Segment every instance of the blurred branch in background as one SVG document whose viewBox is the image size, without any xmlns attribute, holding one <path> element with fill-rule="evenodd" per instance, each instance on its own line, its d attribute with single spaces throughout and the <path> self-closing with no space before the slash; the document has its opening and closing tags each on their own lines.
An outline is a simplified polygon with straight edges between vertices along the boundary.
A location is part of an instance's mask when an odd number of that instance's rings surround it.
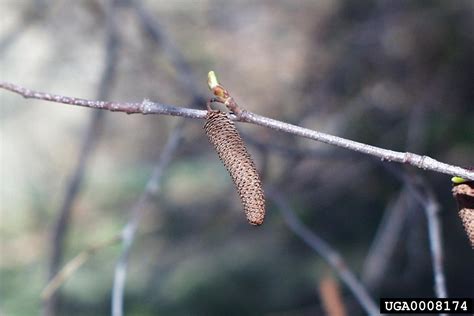
<svg viewBox="0 0 474 316">
<path fill-rule="evenodd" d="M 72 173 L 66 186 L 63 201 L 59 209 L 49 245 L 51 248 L 48 267 L 48 283 L 57 274 L 62 260 L 64 249 L 64 241 L 68 231 L 70 216 L 84 178 L 89 160 L 97 143 L 99 141 L 105 118 L 105 112 L 101 111 L 95 111 L 90 114 L 90 121 L 86 131 L 79 151 L 77 164 Z M 116 20 L 115 16 L 119 0 L 110 0 L 106 9 L 106 17 L 105 21 L 106 25 L 104 64 L 100 81 L 97 92 L 97 97 L 100 99 L 108 98 L 113 85 L 116 74 L 116 67 L 118 60 L 119 40 Z M 43 315 L 48 316 L 53 316 L 57 314 L 59 296 L 59 292 L 55 292 L 43 302 Z"/>
<path fill-rule="evenodd" d="M 369 315 L 379 315 L 379 309 L 365 288 L 356 277 L 352 271 L 350 271 L 341 255 L 329 244 L 305 226 L 298 218 L 293 210 L 284 198 L 283 198 L 281 193 L 272 188 L 266 190 L 268 196 L 275 204 L 283 216 L 283 218 L 289 229 L 324 259 L 335 271 L 350 290 L 364 309 Z"/>
<path fill-rule="evenodd" d="M 130 220 L 124 228 L 122 232 L 122 252 L 116 264 L 114 276 L 114 282 L 112 292 L 112 316 L 122 316 L 124 313 L 124 294 L 127 268 L 130 249 L 141 218 L 142 218 L 145 206 L 149 199 L 160 191 L 160 182 L 164 171 L 169 164 L 181 138 L 184 126 L 184 120 L 181 120 L 176 127 L 172 130 L 167 142 L 163 149 L 158 162 L 146 186 L 144 191 L 131 211 Z M 140 1 L 128 0 L 127 4 L 133 6 L 143 30 L 147 34 L 156 46 L 163 48 L 163 53 L 170 61 L 176 70 L 177 74 L 177 78 L 183 87 L 182 90 L 191 95 L 192 99 L 191 103 L 197 105 L 204 103 L 205 96 L 199 94 L 191 67 L 184 57 L 171 40 L 166 35 L 158 23 L 148 12 L 142 5 Z"/>
<path fill-rule="evenodd" d="M 407 213 L 411 210 L 413 206 L 412 197 L 406 189 L 402 189 L 396 199 L 388 203 L 383 216 L 368 252 L 363 265 L 363 270 L 361 278 L 363 282 L 369 289 L 374 290 L 378 289 L 385 276 L 398 242 L 401 236 L 402 230 Z"/>
<path fill-rule="evenodd" d="M 419 168 L 455 176 L 459 176 L 467 179 L 474 180 L 474 171 L 454 165 L 447 164 L 436 160 L 426 155 L 420 155 L 408 152 L 399 152 L 362 143 L 301 127 L 258 115 L 244 110 L 238 119 L 235 115 L 230 115 L 232 120 L 255 124 L 317 141 L 351 150 L 379 158 L 384 161 L 404 163 Z M 207 111 L 180 107 L 153 102 L 146 100 L 140 103 L 130 103 L 86 100 L 38 92 L 5 82 L 0 82 L 0 88 L 17 93 L 27 98 L 31 98 L 67 104 L 126 113 L 158 114 L 184 117 L 188 118 L 201 119 L 205 118 Z"/>
<path fill-rule="evenodd" d="M 117 234 L 108 240 L 89 247 L 81 252 L 72 259 L 66 264 L 63 267 L 56 275 L 51 278 L 51 279 L 42 291 L 41 296 L 42 300 L 47 301 L 57 290 L 60 287 L 86 262 L 89 258 L 97 253 L 104 248 L 117 243 L 122 239 L 121 234 Z"/>
<path fill-rule="evenodd" d="M 247 314 L 292 315 L 323 314 L 325 302 L 328 308 L 344 304 L 351 314 L 367 314 L 340 277 L 333 273 L 341 288 L 333 292 L 323 279 L 319 297 L 315 295 L 315 273 L 321 281 L 326 263 L 317 256 L 286 225 L 270 202 L 266 225 L 251 231 L 237 211 L 234 188 L 207 144 L 201 124 L 208 95 L 205 90 L 204 72 L 216 69 L 248 111 L 240 118 L 229 113 L 231 119 L 252 124 L 239 124 L 266 185 L 280 189 L 281 196 L 293 214 L 294 227 L 304 227 L 310 237 L 313 231 L 329 242 L 322 245 L 339 250 L 353 273 L 357 273 L 366 289 L 374 297 L 472 297 L 472 286 L 466 277 L 472 265 L 472 255 L 449 193 L 450 186 L 446 176 L 409 167 L 410 166 L 471 178 L 473 173 L 460 167 L 470 165 L 472 158 L 472 30 L 473 12 L 471 2 L 267 1 L 246 5 L 238 1 L 226 3 L 225 10 L 218 1 L 184 2 L 121 0 L 114 3 L 121 8 L 114 13 L 109 0 L 74 2 L 36 0 L 0 2 L 0 12 L 6 12 L 0 24 L 1 81 L 18 82 L 22 86 L 0 81 L 0 87 L 29 98 L 126 113 L 174 115 L 194 121 L 161 116 L 113 115 L 114 123 L 95 136 L 92 118 L 87 137 L 82 115 L 102 116 L 104 112 L 26 101 L 8 93 L 1 94 L 2 176 L 1 188 L 0 311 L 13 315 L 34 315 L 40 308 L 39 293 L 43 289 L 43 297 L 60 294 L 56 313 L 108 315 L 113 305 L 119 315 Z M 45 288 L 40 273 L 49 254 L 42 249 L 52 247 L 49 227 L 59 214 L 49 211 L 63 204 L 74 215 L 66 214 L 60 257 L 71 258 L 54 276 Z M 116 66 L 121 75 L 111 80 L 109 88 L 98 88 L 98 76 L 106 76 L 110 53 L 104 46 L 104 32 L 112 14 L 120 34 L 120 64 Z M 185 145 L 178 145 L 170 164 L 157 176 L 152 174 L 176 133 L 181 133 Z M 146 182 L 159 177 L 159 199 L 156 204 Z M 99 94 L 96 100 L 70 98 L 67 95 L 90 95 L 90 90 L 115 90 Z M 159 234 L 152 234 L 145 242 L 137 239 L 142 232 L 159 224 Z M 72 180 L 71 198 L 61 194 L 67 192 L 63 174 Z M 434 162 L 429 158 L 403 152 L 422 153 L 457 166 Z M 100 248 L 109 242 L 122 243 L 122 248 Z M 30 87 L 62 94 L 42 93 L 22 87 Z M 333 303 L 337 293 L 342 295 L 341 303 Z M 423 184 L 412 174 L 423 175 Z M 389 163 L 393 158 L 405 166 Z M 74 181 L 73 167 L 79 167 Z"/>
<path fill-rule="evenodd" d="M 41 297 L 43 300 L 47 300 L 68 280 L 72 277 L 77 270 L 93 256 L 98 253 L 103 249 L 110 246 L 114 245 L 122 241 L 123 237 L 123 233 L 118 233 L 109 239 L 99 243 L 90 246 L 82 251 L 72 259 L 64 265 L 61 269 L 50 281 L 43 289 L 41 293 Z M 142 234 L 142 236 L 150 234 L 157 232 L 155 231 L 149 231 Z"/>
<path fill-rule="evenodd" d="M 447 293 L 443 263 L 444 259 L 443 252 L 441 226 L 439 216 L 440 208 L 439 204 L 429 183 L 420 176 L 411 176 L 405 172 L 401 172 L 393 168 L 384 167 L 394 176 L 393 177 L 399 180 L 404 184 L 404 188 L 411 194 L 415 201 L 421 205 L 424 211 L 426 217 L 428 230 L 428 237 L 433 270 L 434 286 L 436 297 L 441 298 L 447 298 Z"/>
<path fill-rule="evenodd" d="M 113 287 L 112 290 L 112 316 L 119 316 L 123 315 L 123 302 L 127 268 L 130 251 L 140 221 L 144 214 L 146 205 L 151 197 L 155 196 L 159 193 L 161 186 L 161 179 L 164 171 L 171 161 L 174 154 L 179 144 L 184 124 L 184 121 L 180 121 L 176 127 L 172 130 L 167 142 L 163 149 L 158 161 L 141 195 L 130 212 L 130 218 L 121 233 L 122 247 L 122 251 L 115 267 Z"/>
<path fill-rule="evenodd" d="M 347 315 L 346 309 L 342 297 L 342 295 L 337 282 L 331 275 L 332 274 L 327 274 L 319 283 L 319 290 L 320 296 L 324 306 L 325 311 L 327 316 L 343 316 Z"/>
<path fill-rule="evenodd" d="M 447 293 L 443 263 L 444 259 L 443 251 L 441 226 L 439 217 L 440 207 L 432 189 L 428 183 L 421 178 L 413 179 L 406 176 L 405 179 L 409 189 L 412 193 L 420 205 L 423 207 L 425 215 L 427 219 L 430 251 L 431 255 L 434 281 L 434 288 L 437 298 L 446 298 L 448 294 Z"/>
</svg>

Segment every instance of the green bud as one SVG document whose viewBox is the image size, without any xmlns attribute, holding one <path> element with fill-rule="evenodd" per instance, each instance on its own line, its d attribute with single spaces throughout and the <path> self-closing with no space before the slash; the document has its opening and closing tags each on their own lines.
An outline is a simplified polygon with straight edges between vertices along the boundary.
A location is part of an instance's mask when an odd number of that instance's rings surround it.
<svg viewBox="0 0 474 316">
<path fill-rule="evenodd" d="M 452 177 L 451 180 L 454 184 L 461 184 L 466 182 L 468 181 L 463 178 L 455 176 L 456 177 Z"/>
</svg>

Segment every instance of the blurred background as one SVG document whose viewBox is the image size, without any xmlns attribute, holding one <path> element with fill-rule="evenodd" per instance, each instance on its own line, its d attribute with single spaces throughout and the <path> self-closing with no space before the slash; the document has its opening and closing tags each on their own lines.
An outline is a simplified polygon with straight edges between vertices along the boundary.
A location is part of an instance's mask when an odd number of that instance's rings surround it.
<svg viewBox="0 0 474 316">
<path fill-rule="evenodd" d="M 0 78 L 35 90 L 82 98 L 140 102 L 145 98 L 163 103 L 204 109 L 205 99 L 211 96 L 206 84 L 207 72 L 212 69 L 242 107 L 261 115 L 392 150 L 417 152 L 444 162 L 462 166 L 474 165 L 474 1 L 453 1 L 224 1 L 0 0 Z M 327 262 L 294 233 L 269 195 L 265 223 L 258 229 L 247 224 L 234 185 L 203 132 L 204 121 L 165 116 L 112 113 L 23 98 L 4 90 L 0 91 L 1 126 L 0 315 L 79 315 L 109 315 L 115 265 L 123 249 L 119 241 L 100 248 L 63 284 L 52 308 L 43 306 L 40 296 L 49 276 L 83 250 L 115 238 L 126 225 L 169 138 L 180 130 L 182 137 L 155 188 L 156 193 L 140 206 L 142 216 L 130 254 L 124 300 L 125 315 L 325 315 L 322 280 L 335 280 L 348 315 L 365 315 L 365 311 Z M 425 212 L 422 203 L 401 175 L 413 180 L 439 204 L 447 292 L 450 297 L 474 297 L 472 274 L 474 257 L 458 216 L 449 176 L 380 161 L 364 155 L 252 125 L 237 123 L 267 187 L 312 231 L 338 251 L 378 305 L 378 297 L 435 297 L 434 282 Z"/>
</svg>

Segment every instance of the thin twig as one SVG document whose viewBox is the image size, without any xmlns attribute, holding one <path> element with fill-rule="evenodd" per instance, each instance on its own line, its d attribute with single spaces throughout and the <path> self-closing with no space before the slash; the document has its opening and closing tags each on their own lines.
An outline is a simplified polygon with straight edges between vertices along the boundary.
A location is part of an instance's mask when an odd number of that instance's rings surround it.
<svg viewBox="0 0 474 316">
<path fill-rule="evenodd" d="M 341 255 L 329 244 L 305 226 L 298 218 L 288 203 L 282 198 L 280 193 L 267 188 L 266 193 L 274 202 L 283 215 L 283 219 L 290 229 L 325 260 L 337 273 L 341 279 L 352 292 L 361 305 L 369 315 L 379 315 L 379 310 L 377 306 L 370 296 L 365 288 L 360 281 L 356 278 L 354 274 L 347 266 Z"/>
<path fill-rule="evenodd" d="M 123 229 L 121 234 L 122 238 L 122 251 L 115 267 L 114 279 L 112 293 L 112 316 L 123 316 L 123 301 L 126 277 L 129 254 L 140 221 L 144 214 L 146 204 L 151 197 L 160 191 L 160 181 L 164 171 L 169 164 L 180 141 L 184 124 L 181 120 L 171 133 L 171 134 L 147 183 L 145 188 L 137 202 L 132 209 L 129 220 Z"/>
<path fill-rule="evenodd" d="M 439 218 L 440 207 L 433 194 L 430 191 L 424 204 L 424 208 L 427 219 L 430 245 L 430 250 L 433 268 L 435 291 L 437 298 L 445 298 L 448 296 L 447 291 L 443 263 L 444 259 L 443 258 L 442 235 L 441 226 Z"/>
<path fill-rule="evenodd" d="M 235 121 L 240 121 L 271 128 L 280 131 L 307 138 L 379 158 L 384 161 L 392 161 L 407 164 L 419 168 L 455 176 L 459 176 L 470 180 L 474 180 L 474 171 L 454 165 L 447 164 L 436 160 L 428 156 L 415 154 L 408 152 L 399 152 L 381 148 L 316 131 L 258 115 L 247 111 L 242 111 L 239 118 L 234 115 L 230 115 L 230 118 Z M 75 98 L 52 94 L 39 92 L 32 90 L 7 82 L 0 82 L 0 88 L 14 92 L 25 97 L 66 104 L 112 111 L 129 113 L 154 114 L 177 116 L 196 119 L 204 119 L 206 115 L 207 111 L 162 104 L 145 100 L 141 102 L 124 102 L 98 101 Z"/>
<path fill-rule="evenodd" d="M 82 251 L 71 260 L 53 277 L 42 291 L 41 296 L 42 300 L 47 300 L 56 292 L 58 288 L 76 272 L 88 259 L 102 249 L 118 242 L 121 240 L 121 235 L 117 234 L 110 239 L 98 244 L 92 246 Z"/>
<path fill-rule="evenodd" d="M 435 196 L 428 184 L 423 183 L 424 193 L 413 184 L 410 187 L 415 197 L 417 197 L 418 201 L 422 206 L 427 220 L 428 233 L 431 258 L 433 268 L 434 286 L 435 293 L 437 298 L 447 298 L 448 296 L 446 285 L 445 275 L 443 265 L 444 257 L 443 253 L 441 225 L 439 217 L 440 208 Z M 446 316 L 449 314 L 441 313 L 440 316 Z"/>
<path fill-rule="evenodd" d="M 355 158 L 351 154 L 346 152 L 334 150 L 317 149 L 311 148 L 292 148 L 287 144 L 279 144 L 273 139 L 260 139 L 253 137 L 249 134 L 242 131 L 239 132 L 246 143 L 260 150 L 265 151 L 270 151 L 275 154 L 288 158 L 308 159 L 329 160 L 334 161 L 335 159 L 340 160 L 352 160 Z"/>
<path fill-rule="evenodd" d="M 434 285 L 436 296 L 439 298 L 447 298 L 447 292 L 444 269 L 443 266 L 444 257 L 443 253 L 441 224 L 439 218 L 440 207 L 434 193 L 429 184 L 420 177 L 414 178 L 405 173 L 398 172 L 392 168 L 386 168 L 395 178 L 403 182 L 416 201 L 422 206 L 427 220 L 428 233 L 430 250 L 433 268 Z"/>
<path fill-rule="evenodd" d="M 49 282 L 57 273 L 63 257 L 63 244 L 68 229 L 70 216 L 72 208 L 80 189 L 87 168 L 87 164 L 90 157 L 97 142 L 104 123 L 104 112 L 99 111 L 91 114 L 90 122 L 82 143 L 77 164 L 67 185 L 64 199 L 59 212 L 52 236 L 52 252 L 50 257 L 48 277 Z M 104 68 L 102 72 L 97 94 L 99 99 L 107 98 L 112 87 L 118 56 L 118 39 L 114 17 L 117 1 L 111 0 L 107 10 L 106 29 L 107 33 L 106 36 Z M 51 316 L 55 315 L 58 303 L 58 293 L 56 291 L 44 301 L 43 314 Z"/>
<path fill-rule="evenodd" d="M 361 279 L 366 286 L 371 289 L 376 289 L 384 276 L 390 263 L 397 243 L 401 236 L 404 221 L 407 215 L 407 210 L 412 208 L 414 201 L 407 189 L 402 189 L 395 201 L 391 201 L 387 206 L 382 219 L 380 223 L 363 265 L 363 270 Z"/>
<path fill-rule="evenodd" d="M 54 276 L 41 292 L 41 296 L 42 300 L 46 300 L 60 288 L 66 281 L 72 277 L 77 270 L 93 256 L 103 249 L 119 242 L 122 240 L 122 233 L 120 232 L 113 236 L 107 240 L 90 246 L 82 251 L 78 254 L 72 259 L 64 265 L 62 269 Z M 154 229 L 153 231 L 148 231 L 143 233 L 142 236 L 150 234 L 155 233 Z"/>
<path fill-rule="evenodd" d="M 431 257 L 432 260 L 435 292 L 438 298 L 447 298 L 447 293 L 443 264 L 444 258 L 443 254 L 441 226 L 439 218 L 440 207 L 433 192 L 427 183 L 422 183 L 423 191 L 411 181 L 410 189 L 417 200 L 422 206 L 427 220 L 428 233 Z"/>
<path fill-rule="evenodd" d="M 145 190 L 132 210 L 131 216 L 129 221 L 123 229 L 123 249 L 121 255 L 116 264 L 112 297 L 112 315 L 123 315 L 123 300 L 127 268 L 129 253 L 139 221 L 143 215 L 144 206 L 149 198 L 153 195 L 158 193 L 159 189 L 159 184 L 163 171 L 169 163 L 170 159 L 178 144 L 184 125 L 184 121 L 181 121 L 172 132 L 155 169 L 146 186 Z M 131 4 L 134 8 L 144 31 L 148 34 L 156 46 L 164 47 L 164 53 L 170 60 L 176 70 L 179 83 L 184 86 L 183 90 L 192 95 L 192 103 L 197 105 L 204 102 L 205 96 L 199 94 L 190 65 L 181 53 L 166 35 L 159 24 L 148 11 L 143 7 L 139 1 L 129 0 L 127 4 Z M 145 100 L 141 106 L 146 110 Z"/>
<path fill-rule="evenodd" d="M 81 186 L 88 161 L 98 138 L 98 132 L 102 124 L 102 115 L 98 116 L 98 112 L 93 114 L 82 143 L 77 164 L 66 186 L 66 192 L 55 222 L 51 238 L 51 249 L 50 260 L 48 266 L 48 284 L 58 272 L 63 257 L 64 247 L 64 242 L 69 226 L 70 217 L 73 205 Z M 43 314 L 50 316 L 56 315 L 56 310 L 58 303 L 58 293 L 56 292 L 52 295 L 47 297 L 43 302 Z"/>
<path fill-rule="evenodd" d="M 434 171 L 451 175 L 462 174 L 461 177 L 469 179 L 474 179 L 474 172 L 464 168 L 440 162 L 427 156 L 421 156 L 413 153 L 405 152 L 399 152 L 365 144 L 335 136 L 315 131 L 290 124 L 265 117 L 245 111 L 241 113 L 241 119 L 246 122 L 251 123 L 300 136 L 351 150 L 376 157 L 384 161 L 391 161 L 408 164 L 422 169 Z"/>
</svg>

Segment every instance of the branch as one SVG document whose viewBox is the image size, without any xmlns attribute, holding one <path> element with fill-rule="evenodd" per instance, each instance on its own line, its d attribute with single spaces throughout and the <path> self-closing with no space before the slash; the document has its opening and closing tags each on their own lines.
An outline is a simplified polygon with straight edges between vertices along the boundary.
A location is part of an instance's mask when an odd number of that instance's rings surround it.
<svg viewBox="0 0 474 316">
<path fill-rule="evenodd" d="M 433 267 L 434 286 L 436 295 L 439 298 L 447 298 L 447 293 L 443 263 L 444 259 L 442 243 L 441 225 L 439 217 L 440 207 L 433 192 L 427 184 L 422 182 L 417 185 L 414 180 L 405 175 L 405 182 L 408 188 L 416 199 L 423 207 L 427 221 L 428 233 L 432 263 Z M 422 185 L 423 190 L 418 186 Z"/>
<path fill-rule="evenodd" d="M 181 121 L 172 132 L 155 168 L 148 182 L 144 191 L 131 212 L 130 219 L 122 231 L 123 243 L 123 247 L 121 255 L 116 264 L 112 298 L 112 315 L 123 315 L 123 300 L 129 254 L 139 222 L 143 215 L 145 203 L 152 195 L 156 195 L 160 189 L 159 184 L 163 171 L 169 163 L 171 158 L 179 143 L 184 125 L 184 121 Z M 125 3 L 134 7 L 138 18 L 143 30 L 148 34 L 155 45 L 164 47 L 164 53 L 170 60 L 177 72 L 177 78 L 184 87 L 184 90 L 191 93 L 193 99 L 192 103 L 199 104 L 206 97 L 199 94 L 196 86 L 192 69 L 187 61 L 161 28 L 157 20 L 150 15 L 148 10 L 143 7 L 140 1 L 130 0 Z M 146 100 L 138 107 L 146 111 L 147 104 Z M 180 109 L 171 109 L 169 113 Z"/>
<path fill-rule="evenodd" d="M 369 315 L 379 315 L 379 309 L 368 293 L 365 288 L 348 267 L 340 254 L 329 244 L 305 226 L 297 217 L 292 209 L 285 200 L 281 197 L 279 193 L 267 189 L 267 194 L 275 203 L 282 214 L 285 222 L 290 229 L 325 260 L 337 273 L 341 279 L 351 291 L 362 306 Z"/>
<path fill-rule="evenodd" d="M 436 296 L 439 298 L 446 298 L 448 297 L 445 277 L 443 265 L 444 257 L 443 253 L 441 224 L 439 217 L 440 207 L 432 192 L 428 192 L 423 206 L 427 219 L 429 240 L 430 244 L 430 250 L 433 268 L 434 284 Z"/>
<path fill-rule="evenodd" d="M 78 106 L 95 109 L 106 110 L 114 112 L 123 112 L 129 114 L 155 114 L 186 117 L 184 118 L 204 119 L 207 111 L 201 110 L 197 110 L 170 105 L 167 105 L 147 100 L 140 102 L 118 102 L 106 101 L 90 100 L 79 98 L 70 97 L 47 93 L 40 92 L 28 89 L 11 83 L 0 81 L 0 88 L 16 93 L 28 99 L 28 98 Z"/>
<path fill-rule="evenodd" d="M 48 283 L 42 291 L 41 293 L 41 297 L 43 301 L 49 300 L 50 298 L 59 288 L 65 282 L 92 256 L 102 249 L 114 244 L 121 240 L 121 235 L 117 234 L 108 240 L 91 246 L 87 248 L 82 251 L 66 264 L 64 266 Z"/>
<path fill-rule="evenodd" d="M 68 182 L 63 200 L 59 210 L 52 234 L 52 246 L 50 258 L 48 265 L 48 281 L 52 280 L 58 272 L 62 260 L 63 254 L 64 240 L 68 230 L 71 211 L 77 196 L 80 190 L 87 167 L 88 161 L 98 141 L 101 130 L 104 124 L 104 112 L 91 113 L 89 125 L 82 142 L 77 163 Z M 118 4 L 118 0 L 110 0 L 106 10 L 106 35 L 104 48 L 105 52 L 104 67 L 102 71 L 99 85 L 97 91 L 97 97 L 100 99 L 106 98 L 110 93 L 116 72 L 116 66 L 118 59 L 118 48 L 119 42 L 115 20 L 115 11 Z M 53 316 L 57 314 L 58 298 L 57 292 L 53 291 L 43 302 L 43 314 Z"/>
<path fill-rule="evenodd" d="M 173 155 L 177 148 L 180 141 L 184 124 L 182 120 L 174 129 L 171 134 L 147 183 L 145 189 L 132 209 L 129 220 L 123 229 L 121 234 L 122 244 L 122 251 L 115 267 L 114 279 L 112 293 L 112 316 L 123 316 L 123 300 L 128 262 L 130 251 L 140 221 L 144 214 L 146 204 L 151 197 L 159 192 L 160 188 L 160 182 L 163 172 L 169 164 Z"/>
<path fill-rule="evenodd" d="M 271 128 L 280 131 L 344 148 L 379 158 L 383 161 L 392 161 L 410 165 L 423 169 L 460 177 L 474 181 L 474 171 L 457 166 L 444 163 L 427 156 L 406 152 L 397 152 L 327 134 L 287 123 L 262 116 L 243 110 L 238 117 L 230 114 L 231 120 L 245 122 Z M 0 88 L 14 92 L 24 97 L 97 109 L 106 110 L 131 114 L 139 113 L 144 114 L 155 114 L 177 116 L 196 119 L 204 119 L 207 112 L 204 110 L 198 110 L 153 102 L 146 100 L 139 102 L 123 102 L 101 101 L 89 100 L 58 95 L 30 90 L 14 84 L 6 82 L 0 82 Z"/>
<path fill-rule="evenodd" d="M 446 298 L 448 294 L 446 286 L 445 275 L 443 265 L 444 257 L 443 253 L 442 240 L 441 225 L 439 217 L 440 207 L 431 187 L 421 178 L 415 178 L 411 177 L 405 173 L 401 173 L 393 168 L 386 168 L 396 179 L 404 183 L 405 186 L 408 191 L 413 197 L 423 208 L 427 221 L 428 235 L 432 264 L 433 268 L 434 286 L 436 297 L 441 298 Z"/>
<path fill-rule="evenodd" d="M 384 212 L 384 214 L 365 259 L 363 266 L 362 279 L 364 284 L 368 287 L 373 290 L 379 287 L 382 279 L 386 274 L 389 266 L 393 261 L 392 258 L 397 243 L 402 235 L 402 230 L 408 211 L 413 208 L 414 198 L 409 194 L 408 189 L 403 188 L 396 199 L 389 202 Z"/>
<path fill-rule="evenodd" d="M 51 247 L 48 265 L 48 283 L 51 282 L 55 275 L 57 274 L 63 259 L 64 247 L 64 241 L 69 228 L 70 218 L 74 203 L 79 192 L 87 167 L 88 162 L 96 143 L 98 139 L 98 132 L 101 128 L 103 121 L 103 115 L 97 115 L 101 112 L 94 113 L 90 119 L 89 125 L 83 138 L 77 163 L 68 180 L 65 190 L 64 197 L 57 213 L 53 229 L 51 235 Z M 52 295 L 47 296 L 43 301 L 43 315 L 52 316 L 57 315 L 58 297 L 57 293 L 53 290 Z"/>
<path fill-rule="evenodd" d="M 41 292 L 41 300 L 47 300 L 68 280 L 72 277 L 77 270 L 93 256 L 103 250 L 103 249 L 116 244 L 122 240 L 122 235 L 120 231 L 114 235 L 110 238 L 102 242 L 94 244 L 88 247 L 83 250 L 72 259 L 65 264 L 43 289 Z M 156 233 L 155 229 L 143 233 L 142 236 L 145 236 L 149 234 Z"/>
</svg>

